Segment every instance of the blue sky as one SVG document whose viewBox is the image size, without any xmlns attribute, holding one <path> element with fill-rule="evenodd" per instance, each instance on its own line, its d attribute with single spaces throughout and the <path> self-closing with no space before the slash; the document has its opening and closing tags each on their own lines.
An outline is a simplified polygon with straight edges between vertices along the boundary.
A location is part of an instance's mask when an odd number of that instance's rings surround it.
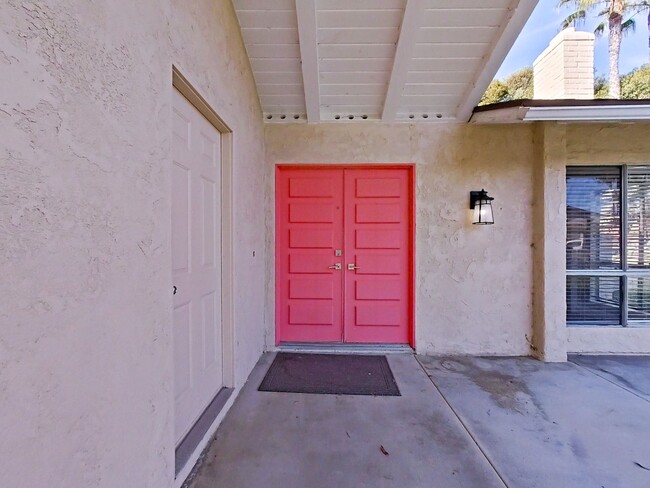
<svg viewBox="0 0 650 488">
<path fill-rule="evenodd" d="M 521 68 L 532 65 L 535 58 L 545 49 L 549 42 L 559 31 L 559 27 L 563 19 L 571 12 L 570 8 L 557 8 L 557 0 L 539 0 L 538 5 L 497 73 L 496 78 L 502 79 Z M 620 60 L 620 73 L 624 74 L 648 62 L 648 40 L 647 13 L 642 13 L 634 17 L 637 23 L 635 32 L 628 33 L 623 39 Z M 606 30 L 602 36 L 596 38 L 595 51 L 595 66 L 597 75 L 606 75 L 608 70 L 608 46 Z M 592 32 L 600 21 L 594 15 L 590 18 L 586 19 L 584 24 L 576 27 L 579 30 Z"/>
</svg>

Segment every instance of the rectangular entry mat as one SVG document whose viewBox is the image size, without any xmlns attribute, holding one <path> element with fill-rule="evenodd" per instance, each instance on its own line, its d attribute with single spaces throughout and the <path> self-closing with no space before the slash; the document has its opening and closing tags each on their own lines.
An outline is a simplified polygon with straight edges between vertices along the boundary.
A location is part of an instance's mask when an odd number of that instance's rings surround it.
<svg viewBox="0 0 650 488">
<path fill-rule="evenodd" d="M 287 353 L 279 352 L 276 356 L 260 386 L 258 391 L 325 394 L 390 396 L 401 396 L 400 392 L 385 355 L 355 355 Z"/>
</svg>

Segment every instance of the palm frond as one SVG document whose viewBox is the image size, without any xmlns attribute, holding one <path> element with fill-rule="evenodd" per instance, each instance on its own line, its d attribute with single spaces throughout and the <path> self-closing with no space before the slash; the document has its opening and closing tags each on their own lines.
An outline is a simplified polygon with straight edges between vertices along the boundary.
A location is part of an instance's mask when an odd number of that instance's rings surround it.
<svg viewBox="0 0 650 488">
<path fill-rule="evenodd" d="M 601 36 L 604 32 L 605 28 L 605 24 L 606 23 L 602 22 L 594 29 L 594 34 L 597 36 Z"/>
<path fill-rule="evenodd" d="M 628 33 L 626 32 L 630 31 L 634 32 L 636 28 L 636 21 L 632 18 L 631 18 L 626 21 L 622 23 L 622 32 L 624 33 Z"/>
<path fill-rule="evenodd" d="M 601 0 L 577 0 L 577 2 L 579 9 L 583 10 L 587 10 L 592 8 L 598 5 L 599 4 L 603 4 L 610 3 L 609 1 Z"/>
<path fill-rule="evenodd" d="M 561 24 L 561 28 L 564 29 L 573 25 L 574 26 L 583 24 L 586 17 L 587 12 L 584 10 L 579 10 L 570 14 L 565 18 Z"/>
</svg>

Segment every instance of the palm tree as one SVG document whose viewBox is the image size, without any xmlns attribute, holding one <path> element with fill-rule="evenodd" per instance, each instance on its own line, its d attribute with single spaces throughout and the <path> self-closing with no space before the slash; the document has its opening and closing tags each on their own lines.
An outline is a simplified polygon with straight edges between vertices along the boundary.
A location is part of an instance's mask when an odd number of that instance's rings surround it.
<svg viewBox="0 0 650 488">
<path fill-rule="evenodd" d="M 619 62 L 621 43 L 624 32 L 628 29 L 634 29 L 635 23 L 633 17 L 623 21 L 625 14 L 636 13 L 650 7 L 649 0 L 559 0 L 559 6 L 571 5 L 575 6 L 575 11 L 568 16 L 562 23 L 562 28 L 583 23 L 589 11 L 596 9 L 600 9 L 597 15 L 606 19 L 598 25 L 594 31 L 596 35 L 602 35 L 607 24 L 609 35 L 609 98 L 620 98 L 620 85 Z"/>
</svg>

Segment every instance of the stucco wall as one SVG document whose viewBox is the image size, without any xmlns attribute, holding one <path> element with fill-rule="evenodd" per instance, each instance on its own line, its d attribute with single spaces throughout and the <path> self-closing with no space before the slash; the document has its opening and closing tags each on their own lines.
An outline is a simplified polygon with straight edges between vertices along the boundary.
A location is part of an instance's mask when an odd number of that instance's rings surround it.
<svg viewBox="0 0 650 488">
<path fill-rule="evenodd" d="M 620 124 L 548 124 L 543 126 L 546 168 L 556 168 L 563 180 L 565 176 L 564 169 L 568 165 L 597 165 L 650 164 L 650 123 Z M 575 353 L 650 353 L 650 328 L 571 327 L 561 330 L 557 324 L 565 324 L 566 307 L 562 306 L 546 307 L 546 337 L 554 337 L 556 341 L 550 354 Z M 545 243 L 549 260 L 545 270 L 547 283 L 559 283 L 552 293 L 556 298 L 555 303 L 559 303 L 557 298 L 565 295 L 565 282 L 560 280 L 566 273 L 565 254 L 565 236 L 566 218 L 565 209 L 557 204 L 566 201 L 566 187 L 561 183 L 546 187 L 546 200 L 556 202 L 555 216 L 548 221 Z"/>
<path fill-rule="evenodd" d="M 171 68 L 174 63 L 234 130 L 235 310 L 235 381 L 241 385 L 263 348 L 264 297 L 264 233 L 263 196 L 247 189 L 262 185 L 265 177 L 262 120 L 257 96 L 232 6 L 228 0 L 113 0 L 105 3 L 80 0 L 33 2 L 6 0 L 0 4 L 0 237 L 0 477 L 2 486 L 57 487 L 168 487 L 173 483 L 174 461 L 171 321 L 170 196 Z"/>
<path fill-rule="evenodd" d="M 565 125 L 549 124 L 535 126 L 535 147 L 538 154 L 535 160 L 533 219 L 534 236 L 533 257 L 534 296 L 533 301 L 533 355 L 546 361 L 566 361 L 566 311 L 565 288 L 566 208 L 566 183 L 565 179 L 566 149 Z"/>
<path fill-rule="evenodd" d="M 267 303 L 267 346 L 274 345 L 274 305 L 274 165 L 280 163 L 374 163 L 403 162 L 416 164 L 416 345 L 418 352 L 428 354 L 472 354 L 529 355 L 532 336 L 532 216 L 533 162 L 536 155 L 533 144 L 534 127 L 530 126 L 476 126 L 433 124 L 429 125 L 327 124 L 318 126 L 269 124 L 265 130 L 267 154 Z M 468 191 L 484 188 L 494 197 L 495 226 L 472 226 Z"/>
</svg>

